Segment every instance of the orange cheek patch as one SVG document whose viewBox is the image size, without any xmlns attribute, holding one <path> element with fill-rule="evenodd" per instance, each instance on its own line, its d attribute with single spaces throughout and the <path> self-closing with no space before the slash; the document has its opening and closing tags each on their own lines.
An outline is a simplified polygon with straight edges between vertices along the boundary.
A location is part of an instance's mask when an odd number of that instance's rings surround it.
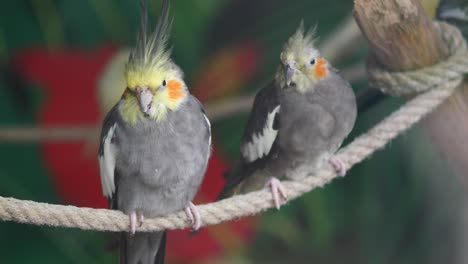
<svg viewBox="0 0 468 264">
<path fill-rule="evenodd" d="M 327 62 L 323 59 L 322 58 L 318 58 L 316 63 L 315 70 L 315 75 L 320 78 L 323 78 L 327 76 L 328 72 L 326 66 Z"/>
<path fill-rule="evenodd" d="M 168 85 L 168 93 L 170 98 L 174 100 L 178 100 L 179 99 L 183 96 L 184 92 L 181 82 L 180 82 L 176 80 L 169 80 Z"/>
</svg>

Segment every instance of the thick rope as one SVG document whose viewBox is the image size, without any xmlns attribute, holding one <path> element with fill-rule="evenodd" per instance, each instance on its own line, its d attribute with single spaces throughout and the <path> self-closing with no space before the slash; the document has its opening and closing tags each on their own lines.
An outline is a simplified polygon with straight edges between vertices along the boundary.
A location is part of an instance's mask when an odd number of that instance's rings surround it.
<svg viewBox="0 0 468 264">
<path fill-rule="evenodd" d="M 416 97 L 386 118 L 367 133 L 357 138 L 337 154 L 347 163 L 349 168 L 367 158 L 397 136 L 405 131 L 431 112 L 453 93 L 463 79 L 462 73 L 445 68 L 445 75 L 458 76 L 442 84 L 434 85 L 432 78 L 424 85 L 435 88 Z M 118 211 L 101 209 L 81 208 L 70 206 L 55 205 L 0 197 L 0 219 L 30 224 L 64 227 L 72 227 L 87 230 L 112 231 L 129 231 L 129 217 Z M 273 203 L 271 193 L 265 189 L 251 193 L 237 196 L 214 203 L 198 206 L 201 216 L 202 226 L 217 224 L 242 217 L 257 214 L 273 207 Z M 315 174 L 300 181 L 284 181 L 283 184 L 290 199 L 294 199 L 318 187 L 322 187 L 338 176 L 331 167 L 327 166 Z M 168 229 L 180 229 L 190 227 L 190 222 L 183 211 L 163 217 L 145 220 L 144 225 L 137 230 L 142 231 L 154 231 Z M 455 38 L 453 42 L 461 43 L 460 35 L 455 34 L 453 30 L 447 31 L 439 31 L 445 40 Z M 449 43 L 451 54 L 455 54 L 458 50 L 452 49 L 455 45 Z M 464 68 L 463 73 L 468 72 L 468 66 Z M 466 52 L 463 59 L 468 60 Z"/>
<path fill-rule="evenodd" d="M 412 95 L 420 93 L 437 87 L 453 80 L 459 80 L 461 75 L 467 73 L 468 63 L 467 56 L 468 52 L 466 43 L 460 31 L 455 27 L 443 22 L 435 22 L 433 26 L 446 44 L 450 55 L 446 60 L 442 61 L 437 64 L 417 70 L 404 72 L 390 72 L 385 69 L 378 63 L 374 57 L 371 57 L 368 62 L 369 84 L 373 87 L 380 89 L 384 93 L 395 96 Z"/>
</svg>

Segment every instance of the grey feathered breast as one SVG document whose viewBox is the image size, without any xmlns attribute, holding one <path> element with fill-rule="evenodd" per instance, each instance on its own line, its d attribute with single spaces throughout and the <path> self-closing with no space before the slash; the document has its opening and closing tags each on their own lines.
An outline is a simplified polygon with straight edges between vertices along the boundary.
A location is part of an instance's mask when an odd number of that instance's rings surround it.
<svg viewBox="0 0 468 264">
<path fill-rule="evenodd" d="M 329 76 L 314 85 L 313 89 L 303 94 L 293 89 L 286 89 L 281 95 L 280 129 L 278 135 L 278 143 L 283 153 L 286 153 L 299 161 L 307 159 L 313 160 L 316 156 L 327 153 L 332 154 L 338 149 L 344 139 L 350 132 L 355 122 L 357 110 L 354 93 L 349 83 L 336 73 L 331 70 Z"/>
<path fill-rule="evenodd" d="M 148 217 L 162 215 L 183 209 L 193 199 L 204 176 L 210 152 L 210 130 L 209 123 L 198 100 L 189 95 L 187 101 L 183 103 L 177 111 L 169 111 L 165 119 L 158 122 L 152 119 L 146 118 L 139 121 L 134 125 L 129 124 L 122 120 L 119 113 L 119 106 L 115 107 L 110 115 L 116 117 L 116 128 L 112 141 L 117 151 L 115 165 L 115 179 L 117 208 L 127 213 L 134 212 L 142 213 Z"/>
</svg>

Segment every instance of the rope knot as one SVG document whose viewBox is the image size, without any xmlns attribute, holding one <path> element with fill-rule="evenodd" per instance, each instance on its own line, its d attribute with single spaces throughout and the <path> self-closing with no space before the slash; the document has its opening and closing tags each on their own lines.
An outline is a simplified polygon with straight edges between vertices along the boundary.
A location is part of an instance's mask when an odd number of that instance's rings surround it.
<svg viewBox="0 0 468 264">
<path fill-rule="evenodd" d="M 464 74 L 468 73 L 468 52 L 465 40 L 458 28 L 443 22 L 434 21 L 434 25 L 437 33 L 446 44 L 448 49 L 449 54 L 448 58 L 434 65 L 411 71 L 401 72 L 390 72 L 377 62 L 374 57 L 370 57 L 368 64 L 368 74 L 370 86 L 380 89 L 383 93 L 394 96 L 412 95 L 424 92 L 430 89 L 437 88 L 450 82 L 460 82 L 463 78 Z"/>
</svg>

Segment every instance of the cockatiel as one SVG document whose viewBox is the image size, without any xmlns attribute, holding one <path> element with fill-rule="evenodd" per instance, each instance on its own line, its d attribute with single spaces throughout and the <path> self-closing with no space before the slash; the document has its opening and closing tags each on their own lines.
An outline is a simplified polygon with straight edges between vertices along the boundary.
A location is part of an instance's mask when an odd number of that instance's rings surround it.
<svg viewBox="0 0 468 264">
<path fill-rule="evenodd" d="M 103 193 L 111 202 L 112 208 L 120 210 L 129 216 L 131 233 L 122 233 L 120 263 L 136 264 L 159 263 L 164 262 L 165 232 L 143 233 L 135 233 L 138 224 L 142 225 L 145 217 L 158 217 L 184 209 L 191 221 L 195 230 L 200 227 L 200 216 L 192 201 L 202 181 L 210 154 L 211 135 L 209 122 L 199 101 L 190 94 L 183 79 L 183 71 L 170 59 L 170 52 L 166 48 L 170 27 L 168 19 L 169 11 L 169 0 L 164 0 L 161 15 L 154 31 L 148 37 L 146 4 L 144 0 L 140 2 L 142 11 L 141 26 L 136 45 L 130 55 L 124 71 L 127 88 L 120 100 L 107 115 L 102 128 L 99 155 Z"/>
<path fill-rule="evenodd" d="M 300 27 L 284 46 L 280 57 L 281 63 L 274 80 L 261 90 L 256 96 L 251 114 L 240 147 L 241 159 L 232 169 L 225 174 L 226 182 L 223 190 L 219 196 L 220 199 L 239 193 L 244 193 L 260 189 L 265 186 L 271 189 L 275 205 L 279 210 L 280 204 L 280 194 L 285 201 L 288 196 L 277 178 L 294 180 L 303 178 L 315 171 L 326 162 L 330 162 L 340 175 L 344 175 L 346 171 L 346 166 L 339 158 L 333 155 L 353 128 L 357 113 L 355 95 L 349 83 L 338 74 L 320 54 L 314 44 L 314 29 L 306 33 L 302 23 Z"/>
</svg>

